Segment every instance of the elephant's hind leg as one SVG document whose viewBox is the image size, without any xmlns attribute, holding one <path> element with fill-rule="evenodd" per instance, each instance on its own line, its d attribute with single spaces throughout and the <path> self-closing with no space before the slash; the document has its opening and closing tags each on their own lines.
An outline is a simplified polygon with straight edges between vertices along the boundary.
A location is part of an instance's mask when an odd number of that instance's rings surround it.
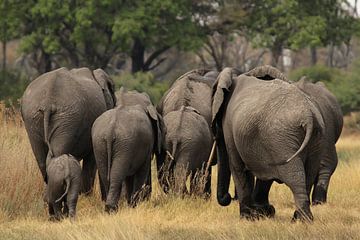
<svg viewBox="0 0 360 240">
<path fill-rule="evenodd" d="M 40 170 L 43 177 L 43 180 L 47 183 L 46 164 L 46 160 L 48 152 L 48 148 L 44 141 L 41 139 L 35 136 L 32 135 L 34 134 L 28 134 L 30 142 L 33 152 L 38 164 L 38 166 Z"/>
<path fill-rule="evenodd" d="M 295 202 L 296 208 L 297 208 L 295 212 L 292 220 L 294 221 L 298 220 L 310 222 L 314 219 L 310 209 L 310 204 L 309 195 L 306 183 L 306 178 L 305 171 L 303 163 L 301 159 L 297 157 L 290 162 L 285 165 L 279 167 L 279 171 L 282 177 L 282 181 L 290 188 L 293 194 Z"/>
<path fill-rule="evenodd" d="M 322 204 L 326 203 L 327 199 L 327 194 L 330 181 L 330 179 L 336 168 L 338 161 L 336 150 L 335 146 L 333 146 L 326 151 L 328 151 L 324 157 L 321 161 L 320 169 L 314 184 L 314 188 L 312 194 L 312 203 L 313 205 Z"/>
<path fill-rule="evenodd" d="M 256 182 L 254 190 L 252 196 L 253 202 L 253 206 L 256 208 L 260 215 L 268 217 L 273 217 L 275 214 L 275 208 L 270 204 L 269 203 L 269 193 L 273 180 L 264 181 L 260 179 L 256 179 Z"/>
<path fill-rule="evenodd" d="M 83 193 L 87 195 L 91 194 L 93 189 L 96 173 L 96 163 L 95 158 L 93 153 L 91 152 L 90 154 L 83 159 L 83 166 L 81 176 L 82 174 L 82 184 L 81 193 Z"/>
<path fill-rule="evenodd" d="M 130 206 L 135 207 L 139 202 L 144 200 L 150 198 L 151 190 L 151 180 L 148 179 L 151 178 L 149 167 L 150 168 L 151 166 L 151 162 L 150 160 L 145 162 L 142 167 L 135 173 L 134 177 L 133 188 L 133 193 L 132 191 Z"/>
</svg>

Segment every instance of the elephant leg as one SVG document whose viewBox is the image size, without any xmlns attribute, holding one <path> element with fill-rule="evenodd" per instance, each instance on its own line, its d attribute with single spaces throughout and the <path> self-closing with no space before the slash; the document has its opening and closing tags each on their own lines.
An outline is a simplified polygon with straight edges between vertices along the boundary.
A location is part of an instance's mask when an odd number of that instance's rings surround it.
<svg viewBox="0 0 360 240">
<path fill-rule="evenodd" d="M 205 179 L 206 183 L 205 181 L 204 195 L 205 199 L 210 199 L 211 197 L 211 183 L 212 169 L 213 168 L 209 167 L 206 173 L 204 174 L 206 174 Z"/>
<path fill-rule="evenodd" d="M 68 192 L 66 196 L 66 204 L 68 208 L 68 215 L 71 221 L 75 219 L 77 202 L 78 202 L 78 196 L 80 191 L 81 185 L 81 178 L 79 173 L 79 177 L 74 177 L 71 182 Z"/>
<path fill-rule="evenodd" d="M 62 214 L 64 217 L 68 217 L 69 215 L 69 208 L 67 202 L 67 198 L 64 198 L 63 205 L 63 209 Z"/>
<path fill-rule="evenodd" d="M 259 214 L 267 217 L 273 217 L 275 214 L 275 209 L 273 206 L 269 204 L 269 193 L 273 180 L 269 180 L 265 181 L 260 179 L 256 179 L 256 182 L 254 190 L 252 196 L 253 202 L 253 206 L 258 210 Z"/>
<path fill-rule="evenodd" d="M 151 166 L 151 161 L 147 161 L 135 174 L 134 177 L 133 192 L 131 197 L 131 201 L 130 205 L 135 208 L 137 204 L 150 196 L 151 192 L 151 187 L 147 184 L 149 184 L 149 180 L 147 179 L 151 178 L 151 175 L 149 175 L 149 169 Z"/>
<path fill-rule="evenodd" d="M 46 160 L 48 152 L 48 148 L 44 141 L 42 139 L 38 138 L 32 134 L 28 134 L 31 146 L 35 157 L 39 168 L 41 172 L 44 182 L 47 183 L 46 164 Z"/>
<path fill-rule="evenodd" d="M 100 174 L 98 174 L 99 176 L 99 182 L 100 186 L 101 198 L 102 201 L 106 201 L 107 191 L 106 192 L 106 187 L 104 182 L 100 176 Z"/>
<path fill-rule="evenodd" d="M 327 149 L 327 154 L 321 160 L 320 169 L 314 184 L 314 187 L 312 195 L 312 204 L 314 205 L 326 203 L 327 199 L 327 195 L 330 179 L 336 168 L 338 161 L 336 150 L 335 146 L 330 147 L 332 148 Z"/>
<path fill-rule="evenodd" d="M 84 193 L 85 195 L 89 195 L 92 193 L 92 189 L 93 189 L 96 172 L 96 163 L 95 158 L 93 153 L 91 153 L 83 159 L 82 177 L 82 184 L 81 193 Z"/>
<path fill-rule="evenodd" d="M 310 209 L 310 204 L 308 191 L 306 183 L 306 178 L 305 171 L 302 159 L 296 157 L 289 163 L 285 165 L 278 167 L 281 175 L 283 176 L 281 180 L 290 188 L 293 194 L 295 202 L 296 207 L 296 211 L 294 212 L 293 221 L 299 220 L 311 222 L 313 220 L 313 216 Z"/>
<path fill-rule="evenodd" d="M 170 180 L 168 174 L 169 176 L 169 172 L 167 172 L 167 165 L 165 161 L 166 159 L 166 152 L 163 148 L 160 154 L 156 154 L 157 173 L 158 180 L 161 187 L 165 193 L 168 193 L 170 189 Z"/>
<path fill-rule="evenodd" d="M 253 190 L 254 184 L 254 178 L 252 174 L 246 169 L 243 161 L 238 152 L 237 145 L 236 147 L 232 133 L 230 129 L 224 129 L 224 133 L 227 152 L 228 152 L 229 162 L 230 171 L 234 181 L 240 207 L 240 217 L 244 217 L 247 219 L 252 220 L 258 218 L 255 214 L 256 213 L 252 208 L 252 202 L 251 195 Z"/>
<path fill-rule="evenodd" d="M 127 177 L 125 181 L 126 187 L 126 197 L 128 205 L 131 205 L 131 200 L 133 192 L 134 184 L 134 176 L 130 176 L 128 177 Z"/>
<path fill-rule="evenodd" d="M 120 197 L 123 182 L 126 178 L 127 173 L 126 173 L 124 168 L 123 168 L 121 159 L 114 158 L 112 162 L 112 165 L 110 171 L 110 181 L 109 190 L 106 201 L 105 206 L 105 211 L 109 213 L 118 211 L 118 204 Z"/>
<path fill-rule="evenodd" d="M 187 178 L 190 174 L 189 172 L 188 174 L 188 164 L 182 163 L 183 161 L 179 160 L 181 161 L 177 162 L 174 168 L 174 192 L 180 196 L 184 197 L 183 196 L 188 193 L 186 186 L 186 182 Z"/>
</svg>

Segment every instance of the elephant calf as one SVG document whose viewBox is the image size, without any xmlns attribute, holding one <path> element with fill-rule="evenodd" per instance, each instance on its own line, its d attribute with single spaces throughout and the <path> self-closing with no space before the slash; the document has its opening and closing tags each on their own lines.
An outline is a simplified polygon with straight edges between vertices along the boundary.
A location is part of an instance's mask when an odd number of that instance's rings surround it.
<svg viewBox="0 0 360 240">
<path fill-rule="evenodd" d="M 48 184 L 46 190 L 45 196 L 45 200 L 49 206 L 49 210 L 50 220 L 60 220 L 62 216 L 68 216 L 72 219 L 75 218 L 78 195 L 80 190 L 81 178 L 81 167 L 79 163 L 72 155 L 68 154 L 64 154 L 58 157 L 50 159 L 47 168 L 48 180 Z"/>
<path fill-rule="evenodd" d="M 186 180 L 190 175 L 190 193 L 205 193 L 208 198 L 211 192 L 211 168 L 207 165 L 207 161 L 211 152 L 212 138 L 210 129 L 204 117 L 195 109 L 191 107 L 183 107 L 179 110 L 170 112 L 164 117 L 164 122 L 166 127 L 165 144 L 168 154 L 166 162 L 168 166 L 168 177 L 173 189 L 176 192 L 181 194 L 187 192 L 186 185 Z M 204 184 L 204 189 L 198 189 L 201 185 L 201 179 Z M 200 173 L 202 169 L 206 171 L 205 175 Z M 167 192 L 169 186 L 166 186 L 164 190 Z"/>
<path fill-rule="evenodd" d="M 117 107 L 102 114 L 95 122 L 92 129 L 92 139 L 95 156 L 100 178 L 104 184 L 102 188 L 103 199 L 106 199 L 105 208 L 105 212 L 110 212 L 117 211 L 123 180 L 126 184 L 127 194 L 127 200 L 130 205 L 135 206 L 138 201 L 148 197 L 151 191 L 151 163 L 152 153 L 158 149 L 161 144 L 161 139 L 160 120 L 155 108 L 151 103 L 147 95 L 135 92 L 127 92 L 121 91 L 119 95 L 119 101 Z"/>
</svg>

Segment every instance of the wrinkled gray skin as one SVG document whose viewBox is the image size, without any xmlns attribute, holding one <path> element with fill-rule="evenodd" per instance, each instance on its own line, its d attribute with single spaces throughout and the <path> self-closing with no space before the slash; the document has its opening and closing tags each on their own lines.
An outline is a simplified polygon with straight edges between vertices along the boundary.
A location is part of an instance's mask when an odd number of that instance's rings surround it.
<svg viewBox="0 0 360 240">
<path fill-rule="evenodd" d="M 324 123 L 319 111 L 306 95 L 295 86 L 281 80 L 264 81 L 251 76 L 241 75 L 236 77 L 231 68 L 226 68 L 219 75 L 214 90 L 212 109 L 213 128 L 217 138 L 218 156 L 218 179 L 217 196 L 219 204 L 226 206 L 232 201 L 228 191 L 231 172 L 234 179 L 240 205 L 240 215 L 247 218 L 256 218 L 260 215 L 272 216 L 275 212 L 274 208 L 267 202 L 258 202 L 252 198 L 254 180 L 254 176 L 265 182 L 275 180 L 286 184 L 291 190 L 294 196 L 296 208 L 293 219 L 312 221 L 313 217 L 310 208 L 309 194 L 319 169 L 321 152 L 323 151 L 323 138 Z"/>
<path fill-rule="evenodd" d="M 104 184 L 104 189 L 102 189 L 102 197 L 105 201 L 105 211 L 110 212 L 117 211 L 119 198 L 120 198 L 122 183 L 126 182 L 127 198 L 128 202 L 131 206 L 135 206 L 137 202 L 149 197 L 151 190 L 151 159 L 154 152 L 158 153 L 161 146 L 162 139 L 161 124 L 161 116 L 157 113 L 148 96 L 143 93 L 133 92 L 126 92 L 122 89 L 118 95 L 118 103 L 117 107 L 102 114 L 95 122 L 92 129 L 92 138 L 95 156 L 100 178 Z"/>
<path fill-rule="evenodd" d="M 325 151 L 324 151 L 321 159 L 319 172 L 316 178 L 312 195 L 312 204 L 321 204 L 327 202 L 327 193 L 331 176 L 335 170 L 338 162 L 337 154 L 335 145 L 340 136 L 343 125 L 343 115 L 339 104 L 336 98 L 326 87 L 322 82 L 313 83 L 306 81 L 304 78 L 294 84 L 308 95 L 318 108 L 324 120 L 325 128 L 324 136 L 325 140 Z"/>
<path fill-rule="evenodd" d="M 91 127 L 96 118 L 108 109 L 113 108 L 116 101 L 113 82 L 107 74 L 102 70 L 98 69 L 93 72 L 86 68 L 73 69 L 70 71 L 65 68 L 61 68 L 42 75 L 30 83 L 23 94 L 21 108 L 21 112 L 32 149 L 45 182 L 48 183 L 48 177 L 46 171 L 46 161 L 54 157 L 57 157 L 63 154 L 70 154 L 74 156 L 78 159 L 83 159 L 82 182 L 82 192 L 87 193 L 91 192 L 95 177 L 96 169 L 95 159 L 93 153 L 91 139 Z"/>
<path fill-rule="evenodd" d="M 205 120 L 210 130 L 211 118 L 211 104 L 212 86 L 214 83 L 218 74 L 218 71 L 200 70 L 201 69 L 191 71 L 178 78 L 164 95 L 160 101 L 157 107 L 158 112 L 165 118 L 170 112 L 179 111 L 184 107 L 191 107 L 197 111 Z M 182 148 L 177 147 L 175 152 L 171 144 L 163 145 L 161 153 L 157 157 L 158 176 L 160 184 L 165 192 L 169 192 L 169 179 L 166 179 L 165 175 L 171 176 L 174 170 L 175 164 L 169 164 L 172 160 L 167 151 L 176 156 L 174 161 L 177 162 L 176 158 L 188 159 L 189 162 L 193 161 L 197 163 L 204 163 L 204 159 L 193 156 L 182 157 L 181 154 L 197 152 L 191 144 L 187 144 L 180 154 L 177 151 Z M 175 122 L 171 123 L 170 131 L 174 133 L 180 129 L 179 131 L 184 131 L 183 136 L 179 135 L 179 138 L 183 138 L 187 134 L 196 134 L 196 127 L 200 124 L 197 122 L 192 123 L 194 124 L 186 123 L 186 125 L 191 125 L 191 131 L 188 133 L 184 133 L 188 130 L 182 128 L 178 118 Z M 202 145 L 207 145 L 209 139 L 203 139 Z M 208 148 L 204 148 L 204 153 L 209 154 Z M 207 188 L 211 189 L 209 181 Z M 216 158 L 212 163 L 212 165 L 216 163 Z M 210 134 L 210 139 L 212 143 L 212 137 Z M 180 143 L 180 139 L 175 142 Z M 170 124 L 169 120 L 166 124 Z M 210 171 L 208 175 L 212 175 Z"/>
<path fill-rule="evenodd" d="M 77 201 L 81 185 L 81 167 L 78 161 L 72 156 L 68 154 L 63 155 L 50 159 L 48 166 L 47 165 L 48 183 L 45 195 L 45 200 L 48 204 L 49 210 L 50 220 L 60 220 L 63 216 L 67 217 L 68 215 L 71 219 L 75 219 Z"/>
<path fill-rule="evenodd" d="M 324 150 L 320 162 L 320 167 L 314 183 L 314 188 L 312 194 L 312 203 L 313 205 L 326 203 L 327 199 L 327 193 L 331 176 L 335 170 L 338 162 L 337 154 L 335 145 L 341 133 L 343 125 L 343 117 L 341 108 L 336 98 L 326 87 L 322 82 L 312 83 L 307 81 L 305 76 L 299 82 L 292 83 L 308 95 L 320 112 L 323 118 L 325 126 L 324 135 Z M 245 74 L 258 77 L 259 79 L 268 80 L 278 78 L 288 82 L 285 76 L 276 69 L 270 66 L 261 66 Z M 272 181 L 265 182 L 257 179 L 253 197 L 256 201 L 265 203 L 268 202 L 268 196 Z"/>
<path fill-rule="evenodd" d="M 164 118 L 166 129 L 165 143 L 166 149 L 169 149 L 173 162 L 170 163 L 169 172 L 169 176 L 170 182 L 173 182 L 170 188 L 174 189 L 176 193 L 181 194 L 187 193 L 186 184 L 186 180 L 190 175 L 190 194 L 205 194 L 205 197 L 210 197 L 211 189 L 211 168 L 207 166 L 207 161 L 209 157 L 212 145 L 212 137 L 210 129 L 206 121 L 197 110 L 191 107 L 186 107 L 182 106 L 180 110 L 169 112 Z M 207 177 L 202 178 L 198 173 L 203 170 Z M 200 181 L 205 181 L 204 189 L 200 189 L 199 187 L 201 183 Z"/>
</svg>

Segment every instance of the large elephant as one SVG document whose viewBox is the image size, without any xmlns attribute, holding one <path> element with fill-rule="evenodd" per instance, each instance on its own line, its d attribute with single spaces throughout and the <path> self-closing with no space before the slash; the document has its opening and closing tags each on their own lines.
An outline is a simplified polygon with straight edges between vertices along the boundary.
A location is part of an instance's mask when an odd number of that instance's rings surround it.
<svg viewBox="0 0 360 240">
<path fill-rule="evenodd" d="M 197 69 L 184 74 L 176 80 L 162 98 L 157 107 L 158 112 L 165 118 L 170 113 L 179 115 L 180 111 L 183 107 L 191 107 L 205 119 L 209 129 L 211 124 L 211 106 L 212 86 L 214 83 L 218 74 L 218 71 L 213 71 L 201 69 Z M 168 140 L 168 145 L 164 145 L 161 152 L 157 157 L 158 175 L 159 180 L 162 187 L 165 192 L 168 192 L 169 188 L 169 181 L 166 176 L 172 175 L 174 164 L 170 164 L 172 156 L 165 153 L 172 153 L 176 159 L 176 157 L 187 159 L 187 161 L 193 161 L 197 164 L 204 161 L 203 157 L 197 159 L 197 155 L 189 156 L 185 156 L 184 154 L 197 152 L 191 144 L 187 144 L 183 146 L 185 148 L 177 148 L 178 153 L 177 154 Z M 199 137 L 194 129 L 190 132 L 185 132 L 188 130 L 180 128 L 182 124 L 177 119 L 176 123 L 171 123 L 172 126 L 165 126 L 169 128 L 174 134 L 179 128 L 182 133 L 181 139 L 187 136 L 187 138 L 191 138 L 190 134 L 194 134 L 194 139 Z M 202 145 L 206 146 L 209 140 L 212 141 L 212 135 L 208 136 L 204 132 L 204 136 L 209 137 L 209 139 L 203 139 Z M 199 125 L 200 120 L 196 123 L 190 123 L 194 126 Z M 185 111 L 187 116 L 190 111 Z M 204 151 L 208 153 L 208 147 Z M 167 121 L 168 125 L 171 121 Z M 197 117 L 198 120 L 201 117 Z"/>
<path fill-rule="evenodd" d="M 161 117 L 152 104 L 149 97 L 143 93 L 133 92 L 127 92 L 122 89 L 118 95 L 118 103 L 117 107 L 102 114 L 95 122 L 92 129 L 92 138 L 95 156 L 100 178 L 104 184 L 104 192 L 102 194 L 104 201 L 106 198 L 105 211 L 110 212 L 117 211 L 118 207 L 118 202 L 120 197 L 122 184 L 125 180 L 126 185 L 128 202 L 131 206 L 135 206 L 138 201 L 148 197 L 151 191 L 151 159 L 154 152 L 159 153 L 162 143 Z"/>
<path fill-rule="evenodd" d="M 210 129 L 204 117 L 195 109 L 191 107 L 186 107 L 182 106 L 180 110 L 169 112 L 164 118 L 164 122 L 166 127 L 165 144 L 167 150 L 172 152 L 168 153 L 168 154 L 171 159 L 168 169 L 170 182 L 172 182 L 170 187 L 178 194 L 182 194 L 187 192 L 186 185 L 186 180 L 190 175 L 190 194 L 196 194 L 200 195 L 205 194 L 205 197 L 209 197 L 211 193 L 211 168 L 207 164 L 212 145 L 212 137 Z M 166 193 L 169 189 L 164 189 Z"/>
<path fill-rule="evenodd" d="M 340 105 L 335 97 L 326 87 L 322 82 L 312 83 L 304 78 L 293 84 L 310 96 L 311 99 L 318 108 L 324 120 L 325 128 L 324 136 L 325 140 L 325 150 L 321 158 L 320 168 L 315 181 L 312 196 L 312 203 L 315 205 L 325 203 L 327 199 L 327 193 L 331 176 L 335 171 L 338 161 L 336 149 L 335 145 L 340 136 L 343 125 L 343 117 Z"/>
<path fill-rule="evenodd" d="M 50 160 L 47 167 L 48 179 L 48 184 L 46 188 L 45 201 L 48 203 L 49 209 L 50 220 L 60 220 L 62 216 L 68 216 L 72 219 L 75 218 L 78 195 L 80 191 L 81 183 L 81 167 L 78 161 L 74 157 L 69 154 L 64 154 L 60 156 Z"/>
<path fill-rule="evenodd" d="M 87 193 L 91 191 L 94 182 L 96 171 L 96 164 L 92 149 L 91 136 L 91 127 L 96 118 L 108 109 L 113 108 L 116 102 L 114 91 L 114 84 L 111 79 L 103 70 L 99 69 L 92 71 L 87 68 L 73 69 L 60 68 L 42 75 L 30 83 L 23 95 L 21 105 L 21 112 L 32 149 L 45 182 L 49 182 L 46 170 L 46 162 L 52 158 L 57 157 L 63 154 L 70 154 L 79 159 L 83 159 L 82 182 L 82 192 Z"/>
<path fill-rule="evenodd" d="M 296 208 L 293 219 L 313 220 L 313 216 L 310 209 L 309 194 L 320 165 L 320 156 L 323 149 L 323 139 L 324 123 L 321 115 L 317 108 L 304 93 L 295 86 L 282 80 L 265 81 L 251 76 L 244 75 L 236 76 L 230 68 L 226 68 L 219 74 L 214 90 L 212 109 L 212 123 L 214 132 L 217 138 L 218 156 L 218 179 L 217 196 L 219 204 L 226 206 L 230 203 L 231 198 L 228 192 L 230 172 L 233 176 L 240 205 L 240 215 L 249 218 L 257 217 L 259 214 L 274 215 L 274 208 L 268 203 L 258 202 L 252 198 L 254 179 L 254 175 L 258 179 L 265 182 L 275 180 L 286 184 L 291 190 L 294 196 Z"/>
<path fill-rule="evenodd" d="M 336 168 L 338 161 L 335 145 L 341 133 L 343 125 L 343 117 L 341 108 L 336 98 L 326 87 L 322 82 L 312 83 L 306 80 L 306 77 L 302 77 L 298 82 L 292 83 L 307 94 L 318 109 L 322 116 L 325 124 L 324 135 L 324 150 L 321 157 L 319 170 L 314 183 L 314 188 L 312 192 L 312 203 L 313 205 L 325 203 L 327 199 L 327 192 L 331 176 Z M 269 66 L 260 66 L 246 73 L 246 75 L 256 77 L 263 80 L 280 79 L 288 82 L 288 79 L 280 71 L 273 67 Z M 265 203 L 268 202 L 268 194 L 272 181 L 264 182 L 257 179 L 253 197 L 256 201 Z"/>
</svg>

